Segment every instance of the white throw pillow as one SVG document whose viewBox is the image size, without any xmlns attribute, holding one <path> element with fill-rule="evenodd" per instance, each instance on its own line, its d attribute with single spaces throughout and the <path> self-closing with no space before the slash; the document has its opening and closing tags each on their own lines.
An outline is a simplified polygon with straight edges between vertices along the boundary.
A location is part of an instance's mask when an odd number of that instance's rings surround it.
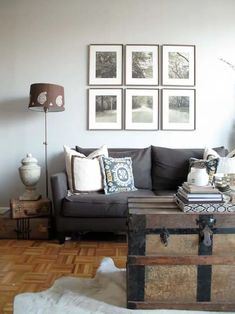
<svg viewBox="0 0 235 314">
<path fill-rule="evenodd" d="M 216 173 L 222 173 L 224 174 L 235 173 L 235 149 L 230 152 L 226 157 L 220 157 L 220 155 L 214 150 L 210 148 L 205 148 L 203 159 L 219 158 L 219 161 Z"/>
<path fill-rule="evenodd" d="M 103 189 L 103 179 L 101 173 L 99 158 L 99 157 L 93 158 L 95 159 L 90 159 L 86 157 L 82 158 L 74 155 L 72 157 L 72 191 L 75 192 L 85 192 L 98 191 Z"/>
<path fill-rule="evenodd" d="M 235 157 L 235 149 L 233 149 L 226 157 L 228 158 Z"/>
<path fill-rule="evenodd" d="M 229 157 L 220 157 L 218 166 L 217 171 L 217 173 L 230 174 L 235 173 L 235 157 L 227 158 Z"/>
<path fill-rule="evenodd" d="M 66 170 L 68 181 L 69 189 L 72 190 L 72 175 L 71 162 L 72 156 L 75 156 L 84 157 L 86 156 L 72 149 L 65 145 L 64 144 L 64 148 L 65 164 Z"/>
<path fill-rule="evenodd" d="M 108 150 L 106 145 L 104 145 L 100 148 L 96 150 L 86 157 L 85 155 L 78 152 L 72 149 L 65 145 L 64 146 L 65 160 L 66 170 L 68 178 L 69 188 L 71 191 L 97 191 L 103 188 L 102 185 L 100 187 L 98 176 L 102 183 L 102 176 L 99 162 L 97 157 L 104 156 L 108 157 Z M 96 185 L 92 184 L 92 189 L 90 190 L 89 188 L 91 185 L 87 183 L 87 189 L 85 183 L 89 181 L 95 181 Z M 75 157 L 72 166 L 72 157 L 74 156 L 79 158 L 76 161 Z M 81 169 L 82 165 L 87 169 Z M 89 163 L 89 161 L 94 161 L 93 163 Z M 82 159 L 84 161 L 78 161 Z M 88 160 L 86 164 L 85 160 Z M 90 172 L 89 170 L 90 167 Z"/>
<path fill-rule="evenodd" d="M 235 158 L 234 154 L 235 152 L 233 149 L 233 151 L 229 153 L 226 157 L 221 157 L 219 158 L 219 162 L 217 170 L 217 173 L 230 174 L 231 174 L 235 173 Z"/>
<path fill-rule="evenodd" d="M 205 148 L 203 156 L 203 159 L 206 160 L 214 158 L 220 158 L 220 156 L 214 149 L 210 148 Z"/>
</svg>

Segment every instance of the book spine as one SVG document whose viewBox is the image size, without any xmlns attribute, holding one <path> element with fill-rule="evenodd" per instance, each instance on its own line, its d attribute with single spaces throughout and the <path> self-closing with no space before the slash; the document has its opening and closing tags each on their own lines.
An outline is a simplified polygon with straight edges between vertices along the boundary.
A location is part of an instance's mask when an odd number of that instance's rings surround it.
<svg viewBox="0 0 235 314">
<path fill-rule="evenodd" d="M 190 198 L 190 200 L 186 198 L 182 195 L 177 192 L 176 195 L 180 200 L 186 204 L 195 204 L 212 203 L 224 203 L 223 199 L 221 198 L 222 199 L 207 198 L 209 199 L 200 198 L 191 200 Z"/>
<path fill-rule="evenodd" d="M 217 188 L 210 186 L 200 186 L 202 187 L 198 186 L 190 186 L 184 183 L 183 184 L 182 186 L 186 192 L 191 193 L 219 193 L 219 190 Z"/>
<path fill-rule="evenodd" d="M 211 199 L 211 198 L 220 200 L 221 198 L 222 200 L 222 194 L 220 193 L 188 193 L 181 187 L 179 187 L 178 192 L 184 196 L 185 198 L 190 199 L 196 199 L 200 198 L 207 199 Z"/>
</svg>

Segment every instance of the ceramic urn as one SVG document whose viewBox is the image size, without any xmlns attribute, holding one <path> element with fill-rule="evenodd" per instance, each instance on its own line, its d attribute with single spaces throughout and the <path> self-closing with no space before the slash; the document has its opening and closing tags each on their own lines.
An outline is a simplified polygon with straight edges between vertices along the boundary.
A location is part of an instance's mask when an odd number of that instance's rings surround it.
<svg viewBox="0 0 235 314">
<path fill-rule="evenodd" d="M 25 192 L 20 196 L 20 200 L 36 200 L 38 199 L 42 196 L 36 192 L 36 186 L 40 178 L 41 172 L 41 168 L 38 164 L 38 163 L 37 159 L 32 156 L 32 154 L 28 153 L 26 157 L 21 161 L 22 165 L 19 168 L 19 172 L 21 180 L 25 186 Z"/>
</svg>

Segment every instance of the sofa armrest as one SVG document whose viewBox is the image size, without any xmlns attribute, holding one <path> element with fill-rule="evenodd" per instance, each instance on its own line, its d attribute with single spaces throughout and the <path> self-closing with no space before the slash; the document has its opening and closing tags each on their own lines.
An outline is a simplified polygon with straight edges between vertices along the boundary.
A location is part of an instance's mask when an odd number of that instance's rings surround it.
<svg viewBox="0 0 235 314">
<path fill-rule="evenodd" d="M 51 179 L 52 199 L 53 199 L 54 213 L 56 217 L 60 212 L 62 203 L 62 202 L 64 198 L 67 194 L 68 189 L 67 178 L 65 171 L 60 173 L 57 173 L 52 175 L 50 179 Z"/>
</svg>

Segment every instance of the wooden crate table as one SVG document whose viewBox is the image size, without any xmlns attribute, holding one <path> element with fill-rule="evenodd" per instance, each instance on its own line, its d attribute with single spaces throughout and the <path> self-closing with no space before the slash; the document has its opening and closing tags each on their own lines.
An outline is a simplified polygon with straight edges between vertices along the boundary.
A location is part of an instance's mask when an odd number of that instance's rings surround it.
<svg viewBox="0 0 235 314">
<path fill-rule="evenodd" d="M 185 213 L 177 207 L 172 197 L 137 197 L 128 199 L 129 212 L 128 217 L 128 248 L 127 271 L 127 307 L 133 309 L 157 309 L 212 310 L 235 311 L 235 213 Z"/>
<path fill-rule="evenodd" d="M 15 233 L 16 225 L 16 220 L 11 219 L 11 213 L 10 208 L 9 210 L 5 212 L 0 215 L 0 239 L 15 239 L 16 237 L 16 231 Z"/>
<path fill-rule="evenodd" d="M 11 218 L 16 221 L 16 226 L 15 231 L 17 235 L 17 239 L 49 239 L 51 208 L 51 203 L 49 199 L 40 199 L 36 201 L 25 201 L 17 199 L 12 199 L 10 202 L 11 214 Z"/>
</svg>

